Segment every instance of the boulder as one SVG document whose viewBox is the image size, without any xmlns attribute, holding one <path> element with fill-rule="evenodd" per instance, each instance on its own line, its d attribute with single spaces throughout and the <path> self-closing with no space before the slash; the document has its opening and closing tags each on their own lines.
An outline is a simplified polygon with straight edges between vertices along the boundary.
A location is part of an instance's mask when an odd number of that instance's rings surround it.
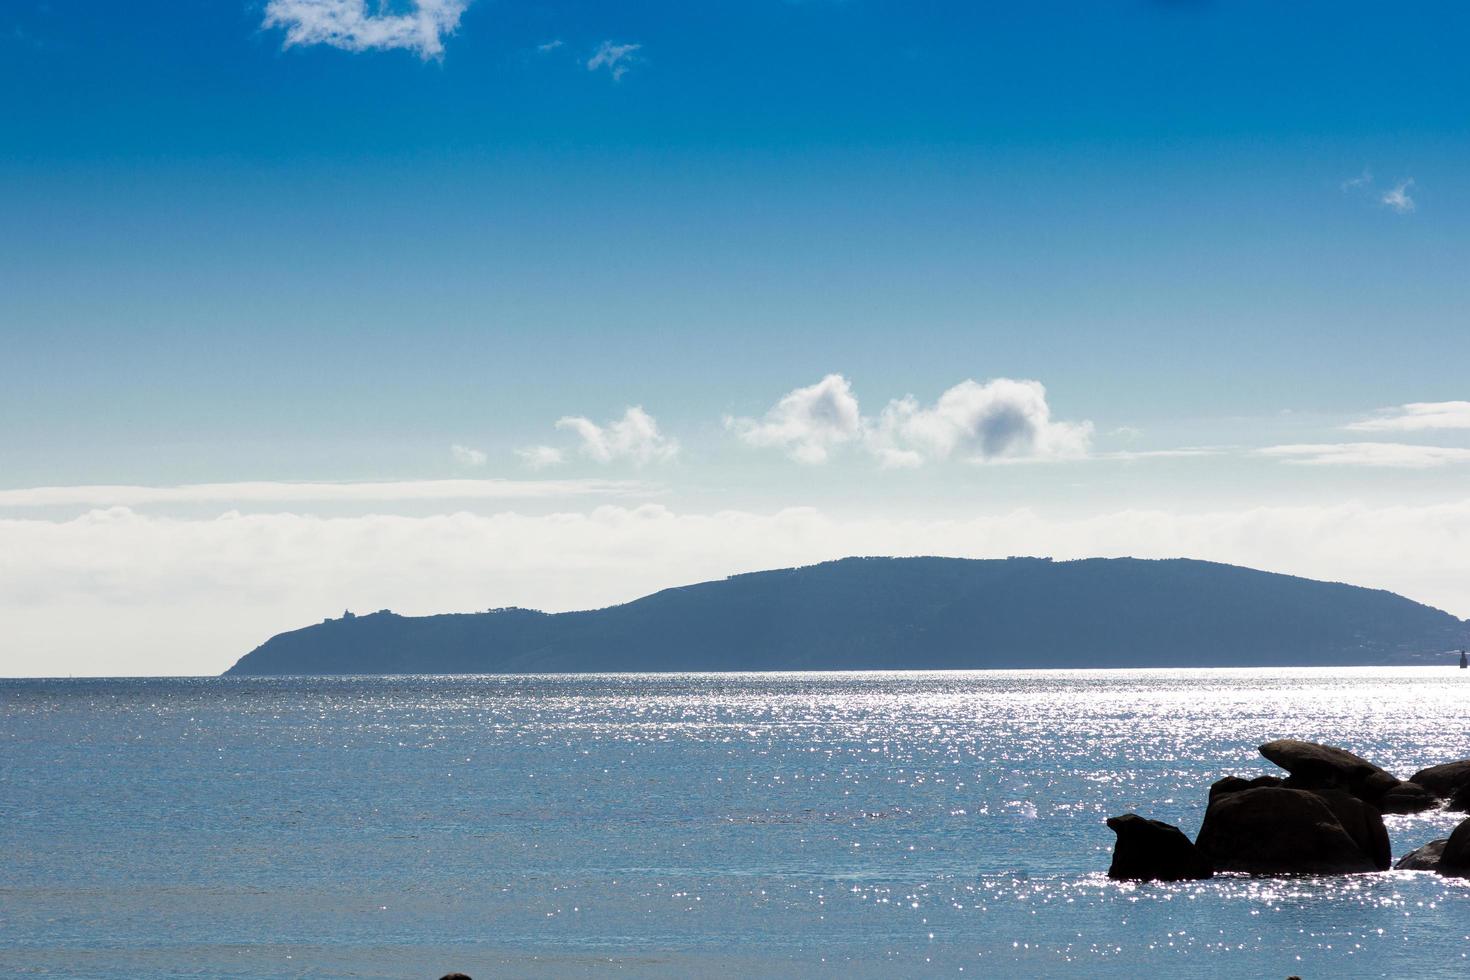
<svg viewBox="0 0 1470 980">
<path fill-rule="evenodd" d="M 1234 776 L 1227 776 L 1217 781 L 1211 785 L 1209 793 L 1209 802 L 1213 802 L 1220 795 L 1266 786 L 1281 786 L 1284 781 L 1278 777 L 1265 775 L 1251 779 Z"/>
<path fill-rule="evenodd" d="M 1470 786 L 1464 786 L 1454 791 L 1445 804 L 1445 808 L 1451 811 L 1460 812 L 1470 811 Z"/>
<path fill-rule="evenodd" d="M 1372 860 L 1376 870 L 1388 870 L 1391 866 L 1391 844 L 1380 811 L 1342 790 L 1321 790 L 1314 793 L 1326 804 L 1343 828 L 1362 852 Z"/>
<path fill-rule="evenodd" d="M 1206 879 L 1212 877 L 1213 869 L 1209 861 L 1189 839 L 1175 826 L 1130 813 L 1107 819 L 1107 826 L 1115 832 L 1117 838 L 1108 877 L 1117 880 L 1150 881 L 1172 881 Z"/>
<path fill-rule="evenodd" d="M 1445 842 L 1436 870 L 1442 875 L 1456 877 L 1470 877 L 1470 818 L 1459 824 Z"/>
<path fill-rule="evenodd" d="M 1445 847 L 1448 842 L 1448 838 L 1435 840 L 1409 853 L 1399 860 L 1393 867 L 1397 870 L 1414 870 L 1433 871 L 1437 870 Z"/>
<path fill-rule="evenodd" d="M 1343 874 L 1371 872 L 1387 868 L 1386 833 L 1376 812 L 1344 794 L 1321 794 L 1306 790 L 1266 786 L 1218 795 L 1208 808 L 1196 844 L 1217 871 L 1237 871 L 1259 874 Z"/>
<path fill-rule="evenodd" d="M 1436 808 L 1440 805 L 1440 798 L 1434 793 L 1412 781 L 1401 781 L 1398 785 L 1388 790 L 1377 802 L 1377 808 L 1384 814 L 1408 814 L 1417 813 Z"/>
<path fill-rule="evenodd" d="M 1470 787 L 1470 759 L 1432 766 L 1421 770 L 1410 776 L 1409 781 L 1419 785 L 1442 799 L 1449 799 L 1461 788 Z"/>
<path fill-rule="evenodd" d="M 1376 765 L 1341 748 L 1292 739 L 1280 739 L 1260 746 L 1259 750 L 1265 758 L 1289 772 L 1290 776 L 1284 785 L 1289 788 L 1312 790 L 1327 789 L 1341 789 L 1380 809 L 1387 804 L 1396 807 L 1409 807 L 1413 809 L 1395 809 L 1388 812 L 1417 812 L 1432 805 L 1425 805 L 1430 796 L 1417 788 L 1407 787 L 1404 782 Z"/>
</svg>

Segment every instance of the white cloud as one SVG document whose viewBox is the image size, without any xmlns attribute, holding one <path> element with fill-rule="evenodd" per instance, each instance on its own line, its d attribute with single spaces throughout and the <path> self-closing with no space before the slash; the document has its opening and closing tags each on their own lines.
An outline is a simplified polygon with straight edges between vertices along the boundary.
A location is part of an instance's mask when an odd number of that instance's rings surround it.
<svg viewBox="0 0 1470 980">
<path fill-rule="evenodd" d="M 600 426 L 582 416 L 570 416 L 559 419 L 555 426 L 575 432 L 581 439 L 580 452 L 601 464 L 626 460 L 642 465 L 654 462 L 671 460 L 678 454 L 679 448 L 675 440 L 662 434 L 655 419 L 640 406 L 628 407 L 622 418 Z"/>
<path fill-rule="evenodd" d="M 1104 460 L 1116 460 L 1129 461 L 1143 459 L 1178 458 L 1190 458 L 1218 456 L 1232 451 L 1230 447 L 1214 446 L 1199 446 L 1157 450 L 1121 450 L 1093 454 L 1088 458 Z"/>
<path fill-rule="evenodd" d="M 426 59 L 442 57 L 444 38 L 454 33 L 470 0 L 412 0 L 412 10 L 391 14 L 378 5 L 375 12 L 369 12 L 367 0 L 268 0 L 262 27 L 285 29 L 285 47 L 323 44 L 349 51 L 400 49 L 413 51 Z"/>
<path fill-rule="evenodd" d="M 250 482 L 157 486 L 113 485 L 58 486 L 0 490 L 0 508 L 33 507 L 186 505 L 205 504 L 237 505 L 311 502 L 334 503 L 410 501 L 450 501 L 561 498 L 594 495 L 639 495 L 658 491 L 657 486 L 639 481 L 601 480 L 556 480 L 456 479 L 388 482 L 320 482 L 316 483 Z"/>
<path fill-rule="evenodd" d="M 1412 178 L 1400 182 L 1380 196 L 1380 203 L 1400 214 L 1412 213 L 1416 208 L 1416 203 L 1409 193 L 1409 189 L 1413 186 L 1414 182 Z"/>
<path fill-rule="evenodd" d="M 611 41 L 603 41 L 586 64 L 588 71 L 594 71 L 605 67 L 615 81 L 620 80 L 637 59 L 636 54 L 641 48 L 642 44 L 618 44 Z"/>
<path fill-rule="evenodd" d="M 933 406 L 924 407 L 912 395 L 890 401 L 876 420 L 863 416 L 848 379 L 833 373 L 814 385 L 791 391 L 760 419 L 726 417 L 725 423 L 743 442 L 755 447 L 778 447 L 800 462 L 818 464 L 826 462 L 838 447 L 860 443 L 886 467 L 917 467 L 927 462 L 956 458 L 970 461 L 1075 458 L 1087 455 L 1092 431 L 1091 423 L 1053 422 L 1043 386 L 1039 382 L 996 379 L 983 384 L 967 379 L 944 392 Z"/>
<path fill-rule="evenodd" d="M 853 554 L 1000 557 L 1005 555 L 1195 557 L 1388 589 L 1465 614 L 1470 613 L 1470 503 L 1469 499 L 1430 506 L 1371 507 L 1355 504 L 1200 512 L 1125 510 L 1066 520 L 1023 509 L 958 519 L 838 518 L 810 509 L 752 512 L 678 513 L 661 506 L 601 506 L 582 512 L 543 515 L 454 513 L 415 517 L 388 515 L 330 518 L 284 513 L 179 520 L 113 508 L 62 521 L 0 519 L 0 673 L 15 675 L 217 672 L 270 635 L 352 609 L 361 612 L 387 607 L 412 615 L 514 604 L 554 610 L 605 606 L 664 588 L 746 571 L 810 563 Z"/>
<path fill-rule="evenodd" d="M 1410 403 L 1384 410 L 1373 417 L 1351 423 L 1344 428 L 1354 431 L 1407 431 L 1457 429 L 1470 429 L 1470 401 L 1443 401 Z"/>
<path fill-rule="evenodd" d="M 469 467 L 479 467 L 485 465 L 488 460 L 487 454 L 480 450 L 454 443 L 450 448 L 451 454 L 457 464 Z"/>
<path fill-rule="evenodd" d="M 564 42 L 558 38 L 553 40 L 536 45 L 536 49 L 539 53 L 546 54 L 564 47 Z"/>
<path fill-rule="evenodd" d="M 952 457 L 975 461 L 1022 458 L 1075 458 L 1087 455 L 1092 431 L 1091 423 L 1053 422 L 1043 385 L 1035 381 L 1020 381 L 1002 378 L 982 384 L 968 379 L 944 392 L 932 407 L 923 407 L 911 395 L 893 401 L 885 408 L 871 437 L 875 450 L 886 465 L 917 465 L 928 460 L 944 460 Z"/>
<path fill-rule="evenodd" d="M 1411 177 L 1402 180 L 1387 190 L 1380 192 L 1374 189 L 1374 178 L 1371 172 L 1366 169 L 1359 176 L 1341 182 L 1340 187 L 1345 192 L 1359 192 L 1366 196 L 1374 197 L 1380 205 L 1387 207 L 1399 214 L 1408 214 L 1416 211 L 1416 203 L 1409 192 L 1416 182 Z"/>
<path fill-rule="evenodd" d="M 1281 459 L 1286 462 L 1299 465 L 1330 466 L 1349 466 L 1412 469 L 1422 469 L 1442 466 L 1446 464 L 1470 461 L 1470 449 L 1394 443 L 1361 442 L 1355 443 L 1279 445 L 1256 450 L 1259 454 Z"/>
<path fill-rule="evenodd" d="M 808 464 L 825 463 L 835 448 L 862 438 L 865 424 L 848 380 L 839 374 L 830 374 L 815 384 L 794 390 L 783 397 L 760 419 L 725 417 L 725 425 L 748 445 L 759 448 L 774 447 L 780 449 L 793 459 Z"/>
<path fill-rule="evenodd" d="M 525 465 L 532 469 L 542 469 L 563 464 L 565 460 L 564 453 L 559 449 L 549 446 L 539 445 L 516 450 L 516 454 L 520 457 Z"/>
</svg>

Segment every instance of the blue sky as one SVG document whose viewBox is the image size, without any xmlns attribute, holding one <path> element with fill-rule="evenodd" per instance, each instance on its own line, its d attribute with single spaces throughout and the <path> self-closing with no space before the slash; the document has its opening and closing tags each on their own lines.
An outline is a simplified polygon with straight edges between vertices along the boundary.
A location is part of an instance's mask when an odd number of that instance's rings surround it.
<svg viewBox="0 0 1470 980">
<path fill-rule="evenodd" d="M 47 583 L 9 611 L 24 624 L 0 674 L 60 663 L 84 673 L 213 671 L 268 634 L 353 604 L 420 611 L 510 603 L 566 609 L 730 571 L 868 551 L 1188 554 L 1382 586 L 1470 615 L 1470 536 L 1469 284 L 1469 10 L 1460 4 L 1133 2 L 921 5 L 877 2 L 587 3 L 434 0 L 378 8 L 344 0 L 103 4 L 50 1 L 0 10 L 0 525 L 15 582 Z M 160 641 L 140 626 L 171 616 L 183 582 L 209 618 Z M 261 487 L 303 482 L 394 481 L 378 498 Z M 99 653 L 59 623 L 113 622 L 122 653 Z M 436 528 L 465 546 L 383 544 L 382 520 L 430 542 Z M 222 512 L 257 523 L 218 541 Z M 595 523 L 565 541 L 548 520 Z M 155 495 L 69 488 L 121 485 L 159 489 Z M 430 483 L 479 480 L 455 498 Z M 235 490 L 162 492 L 206 482 Z M 132 582 L 120 569 L 159 563 Z M 399 582 L 395 559 L 422 573 Z"/>
</svg>

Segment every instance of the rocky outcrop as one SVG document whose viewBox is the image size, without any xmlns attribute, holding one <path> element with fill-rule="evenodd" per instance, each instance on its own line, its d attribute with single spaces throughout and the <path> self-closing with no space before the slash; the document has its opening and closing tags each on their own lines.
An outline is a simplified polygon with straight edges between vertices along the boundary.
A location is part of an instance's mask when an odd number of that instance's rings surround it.
<svg viewBox="0 0 1470 980">
<path fill-rule="evenodd" d="M 1402 781 L 1395 787 L 1387 791 L 1377 803 L 1377 808 L 1384 814 L 1413 814 L 1436 808 L 1442 802 L 1435 793 L 1412 781 Z"/>
<path fill-rule="evenodd" d="M 1117 880 L 1146 881 L 1173 881 L 1207 879 L 1213 876 L 1212 864 L 1188 837 L 1175 826 L 1130 813 L 1108 819 L 1107 825 L 1117 836 L 1108 877 Z"/>
<path fill-rule="evenodd" d="M 1259 750 L 1265 758 L 1289 772 L 1290 776 L 1284 784 L 1287 788 L 1310 790 L 1343 790 L 1383 812 L 1400 814 L 1420 812 L 1438 805 L 1438 796 L 1413 782 L 1401 780 L 1374 764 L 1344 749 L 1295 739 L 1280 739 L 1260 745 Z"/>
<path fill-rule="evenodd" d="M 1408 780 L 1420 785 L 1442 798 L 1448 799 L 1463 787 L 1470 786 L 1470 760 L 1462 760 L 1428 767 L 1417 772 Z"/>
<path fill-rule="evenodd" d="M 1260 745 L 1259 752 L 1268 760 L 1290 773 L 1290 787 L 1302 789 L 1343 789 L 1362 799 L 1377 798 L 1401 782 L 1380 767 L 1344 749 L 1295 739 L 1279 739 Z"/>
<path fill-rule="evenodd" d="M 1391 860 L 1390 842 L 1380 814 L 1377 810 L 1341 789 L 1309 790 L 1321 800 L 1362 853 L 1368 856 L 1379 870 L 1387 869 Z M 1263 788 L 1291 789 L 1290 783 L 1274 776 L 1263 776 L 1252 779 L 1231 776 L 1223 778 L 1211 786 L 1208 803 L 1212 808 L 1216 802 L 1232 794 Z"/>
<path fill-rule="evenodd" d="M 1376 809 L 1344 791 L 1336 790 L 1321 790 L 1315 794 L 1325 803 L 1354 842 L 1373 862 L 1377 870 L 1388 870 L 1391 866 L 1392 856 L 1390 840 L 1381 813 Z"/>
<path fill-rule="evenodd" d="M 1128 813 L 1107 821 L 1117 836 L 1109 877 L 1126 880 L 1176 881 L 1209 876 L 1214 872 L 1240 872 L 1252 874 L 1352 874 L 1389 870 L 1434 870 L 1443 875 L 1470 878 L 1470 819 L 1465 820 L 1448 838 L 1432 841 L 1392 863 L 1391 844 L 1382 815 L 1415 813 L 1438 806 L 1448 794 L 1448 809 L 1470 810 L 1470 759 L 1421 769 L 1412 780 L 1402 780 L 1378 766 L 1342 748 L 1294 739 L 1279 739 L 1259 746 L 1260 754 L 1289 773 L 1286 778 L 1269 775 L 1248 778 L 1227 776 L 1210 785 L 1205 817 L 1192 849 L 1187 838 L 1175 827 Z"/>
<path fill-rule="evenodd" d="M 1397 870 L 1412 870 L 1437 871 L 1445 847 L 1448 842 L 1448 838 L 1441 838 L 1433 841 L 1409 853 L 1399 860 L 1393 867 Z"/>
<path fill-rule="evenodd" d="M 1265 787 L 1281 787 L 1285 781 L 1278 777 L 1266 775 L 1250 779 L 1234 776 L 1227 776 L 1212 784 L 1209 793 L 1209 802 L 1213 803 L 1218 796 L 1250 789 Z"/>
<path fill-rule="evenodd" d="M 1347 794 L 1264 786 L 1219 794 L 1208 809 L 1196 843 L 1216 870 L 1266 874 L 1344 874 L 1369 872 L 1388 869 L 1387 834 L 1376 811 Z"/>
<path fill-rule="evenodd" d="M 1470 818 L 1459 824 L 1445 842 L 1436 870 L 1443 876 L 1470 878 Z"/>
</svg>

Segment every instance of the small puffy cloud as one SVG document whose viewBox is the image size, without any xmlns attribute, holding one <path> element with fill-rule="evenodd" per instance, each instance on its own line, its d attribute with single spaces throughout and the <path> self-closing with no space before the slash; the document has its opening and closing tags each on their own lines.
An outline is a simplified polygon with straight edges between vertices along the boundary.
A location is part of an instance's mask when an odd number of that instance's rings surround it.
<svg viewBox="0 0 1470 980">
<path fill-rule="evenodd" d="M 562 417 L 556 424 L 557 428 L 573 431 L 581 439 L 580 452 L 595 461 L 605 463 L 626 460 L 642 465 L 652 462 L 672 460 L 680 450 L 676 441 L 662 434 L 655 419 L 639 405 L 627 408 L 623 417 L 601 426 L 584 417 L 576 416 Z"/>
<path fill-rule="evenodd" d="M 527 467 L 538 470 L 562 464 L 566 460 L 563 451 L 554 447 L 541 445 L 516 450 L 516 454 Z"/>
<path fill-rule="evenodd" d="M 538 53 L 546 54 L 564 47 L 564 42 L 559 39 L 554 39 L 537 45 L 536 49 Z"/>
<path fill-rule="evenodd" d="M 969 379 L 945 391 L 934 405 L 926 408 L 911 396 L 889 402 L 871 436 L 873 448 L 885 465 L 914 466 L 929 460 L 956 458 L 977 461 L 1023 458 L 1073 458 L 1087 455 L 1092 433 L 1091 422 L 1073 423 L 1052 421 L 1044 386 L 1035 381 L 1000 378 L 982 384 Z"/>
<path fill-rule="evenodd" d="M 1400 214 L 1407 214 L 1413 212 L 1416 208 L 1416 203 L 1409 193 L 1409 189 L 1413 186 L 1414 182 L 1412 178 L 1400 182 L 1380 196 L 1380 203 Z"/>
<path fill-rule="evenodd" d="M 620 80 L 637 59 L 636 54 L 641 48 L 642 44 L 620 44 L 609 41 L 603 41 L 585 65 L 590 72 L 605 68 L 611 75 L 614 81 Z"/>
<path fill-rule="evenodd" d="M 1380 191 L 1374 187 L 1374 178 L 1371 172 L 1366 169 L 1358 176 L 1341 182 L 1340 186 L 1343 191 L 1349 193 L 1360 194 L 1399 214 L 1408 214 L 1416 211 L 1416 202 L 1410 194 L 1410 190 L 1416 182 L 1411 178 L 1405 178 L 1386 190 Z"/>
<path fill-rule="evenodd" d="M 861 445 L 885 467 L 907 468 L 953 458 L 971 461 L 1069 458 L 1085 456 L 1090 448 L 1092 424 L 1052 421 L 1044 387 L 1038 382 L 1000 378 L 982 384 L 969 379 L 945 391 L 933 406 L 925 406 L 912 396 L 891 400 L 876 419 L 863 416 L 848 379 L 835 373 L 810 386 L 791 391 L 760 419 L 726 418 L 726 426 L 749 446 L 779 448 L 799 463 L 824 464 L 836 449 L 849 444 Z"/>
<path fill-rule="evenodd" d="M 1446 401 L 1409 403 L 1380 412 L 1373 417 L 1351 423 L 1344 428 L 1353 431 L 1407 431 L 1457 429 L 1470 429 L 1470 401 Z"/>
<path fill-rule="evenodd" d="M 488 459 L 487 454 L 480 450 L 454 443 L 450 448 L 451 455 L 458 465 L 470 467 L 477 467 L 485 465 Z"/>
<path fill-rule="evenodd" d="M 825 463 L 835 448 L 861 439 L 864 429 L 864 421 L 848 380 L 839 374 L 830 374 L 815 384 L 794 390 L 783 397 L 760 419 L 727 417 L 724 424 L 748 445 L 759 448 L 776 447 L 796 461 L 808 464 Z"/>
<path fill-rule="evenodd" d="M 1279 459 L 1290 464 L 1321 466 L 1351 466 L 1408 469 L 1424 469 L 1442 466 L 1449 463 L 1470 462 L 1470 449 L 1395 443 L 1362 442 L 1354 443 L 1281 445 L 1263 448 L 1256 451 L 1262 455 Z"/>
<path fill-rule="evenodd" d="M 322 44 L 352 52 L 398 49 L 410 50 L 425 59 L 442 57 L 444 38 L 455 32 L 470 0 L 412 0 L 412 8 L 400 13 L 387 12 L 384 5 L 375 5 L 374 13 L 369 11 L 367 0 L 268 0 L 262 27 L 284 29 L 286 47 Z"/>
</svg>

